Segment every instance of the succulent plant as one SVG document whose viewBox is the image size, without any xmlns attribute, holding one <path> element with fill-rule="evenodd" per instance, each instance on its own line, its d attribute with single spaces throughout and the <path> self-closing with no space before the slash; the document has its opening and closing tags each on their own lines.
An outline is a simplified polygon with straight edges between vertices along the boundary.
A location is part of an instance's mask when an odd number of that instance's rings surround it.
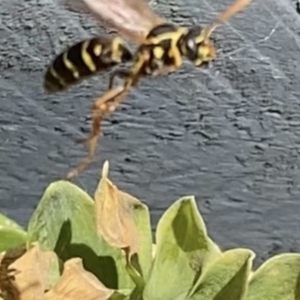
<svg viewBox="0 0 300 300">
<path fill-rule="evenodd" d="M 93 197 L 75 185 L 67 181 L 57 181 L 49 185 L 31 218 L 26 231 L 14 222 L 0 214 L 0 283 L 1 299 L 76 300 L 108 299 L 181 300 L 189 299 L 198 300 L 300 300 L 300 255 L 287 253 L 274 256 L 261 265 L 257 270 L 253 269 L 254 252 L 249 249 L 239 248 L 223 251 L 210 237 L 193 196 L 186 196 L 174 202 L 164 213 L 158 223 L 153 237 L 149 211 L 146 205 L 134 197 L 120 190 L 108 178 L 109 165 L 107 161 L 103 166 L 102 177 Z"/>
</svg>

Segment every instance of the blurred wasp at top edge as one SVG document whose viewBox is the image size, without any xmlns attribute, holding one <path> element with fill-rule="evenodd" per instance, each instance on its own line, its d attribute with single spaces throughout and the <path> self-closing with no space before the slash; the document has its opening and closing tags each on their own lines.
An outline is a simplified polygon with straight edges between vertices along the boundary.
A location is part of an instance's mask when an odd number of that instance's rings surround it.
<svg viewBox="0 0 300 300">
<path fill-rule="evenodd" d="M 101 134 L 101 123 L 103 118 L 112 114 L 121 103 L 131 88 L 137 85 L 140 78 L 150 76 L 154 77 L 171 73 L 181 67 L 184 58 L 192 62 L 197 68 L 214 60 L 217 52 L 210 38 L 214 30 L 250 4 L 253 0 L 237 0 L 206 27 L 194 25 L 189 28 L 178 26 L 169 22 L 156 14 L 145 0 L 85 0 L 80 4 L 84 4 L 94 16 L 107 25 L 117 30 L 120 36 L 102 36 L 81 41 L 68 48 L 56 57 L 45 73 L 44 87 L 48 94 L 66 90 L 71 86 L 90 76 L 109 70 L 122 63 L 128 62 L 133 63 L 129 69 L 116 69 L 112 71 L 109 82 L 109 88 L 102 97 L 95 100 L 92 106 L 92 128 L 90 133 L 86 138 L 76 141 L 80 143 L 87 143 L 89 152 L 79 165 L 68 172 L 65 178 L 70 179 L 82 173 L 94 159 L 99 135 Z M 133 42 L 138 46 L 135 52 L 131 51 L 124 41 L 121 36 Z M 123 84 L 113 88 L 114 77 L 124 79 Z"/>
<path fill-rule="evenodd" d="M 296 10 L 299 15 L 300 13 L 300 0 L 297 0 L 296 3 Z"/>
</svg>

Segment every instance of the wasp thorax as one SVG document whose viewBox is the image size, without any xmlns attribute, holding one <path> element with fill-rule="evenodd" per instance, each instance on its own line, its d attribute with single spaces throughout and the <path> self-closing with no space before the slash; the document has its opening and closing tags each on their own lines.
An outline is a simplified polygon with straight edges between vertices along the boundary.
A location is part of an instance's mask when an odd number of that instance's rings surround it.
<svg viewBox="0 0 300 300">
<path fill-rule="evenodd" d="M 190 28 L 183 38 L 181 46 L 183 54 L 197 66 L 199 66 L 210 61 L 214 59 L 216 55 L 216 50 L 212 43 L 209 39 L 205 37 L 205 33 L 202 27 L 197 25 Z"/>
</svg>

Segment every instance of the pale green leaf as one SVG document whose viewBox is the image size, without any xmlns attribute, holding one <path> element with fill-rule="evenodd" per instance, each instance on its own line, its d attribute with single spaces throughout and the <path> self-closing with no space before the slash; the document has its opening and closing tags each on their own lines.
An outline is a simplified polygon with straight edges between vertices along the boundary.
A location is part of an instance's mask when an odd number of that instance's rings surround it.
<svg viewBox="0 0 300 300">
<path fill-rule="evenodd" d="M 27 232 L 23 230 L 23 228 L 17 224 L 17 223 L 3 215 L 0 214 L 0 252 L 10 249 L 15 248 L 21 245 L 26 243 L 27 236 Z"/>
<path fill-rule="evenodd" d="M 200 275 L 207 264 L 220 255 L 220 249 L 208 238 L 205 225 L 198 211 L 194 197 L 185 197 L 175 202 L 164 214 L 158 223 L 156 235 L 156 255 L 149 279 L 144 290 L 144 299 L 157 299 L 185 299 L 188 293 Z"/>
<path fill-rule="evenodd" d="M 253 275 L 250 282 L 248 292 L 245 300 L 262 300 L 260 299 L 269 300 L 300 300 L 300 254 L 281 254 L 275 256 L 264 263 Z"/>
<path fill-rule="evenodd" d="M 252 265 L 255 255 L 251 250 L 245 249 L 235 249 L 227 251 L 217 260 L 210 267 L 201 277 L 194 288 L 189 299 L 198 300 L 240 300 L 244 297 L 249 276 L 251 272 Z"/>
</svg>

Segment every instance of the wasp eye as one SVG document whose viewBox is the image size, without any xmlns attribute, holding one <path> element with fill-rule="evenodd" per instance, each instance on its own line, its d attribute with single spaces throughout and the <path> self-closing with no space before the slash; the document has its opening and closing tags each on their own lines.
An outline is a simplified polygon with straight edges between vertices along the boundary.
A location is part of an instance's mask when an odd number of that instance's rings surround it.
<svg viewBox="0 0 300 300">
<path fill-rule="evenodd" d="M 186 46 L 187 46 L 188 51 L 195 52 L 197 49 L 195 41 L 193 39 L 189 39 L 187 42 Z"/>
<path fill-rule="evenodd" d="M 185 50 L 187 58 L 193 61 L 196 59 L 197 59 L 198 53 L 198 46 L 194 39 L 187 39 L 185 43 Z"/>
<path fill-rule="evenodd" d="M 183 41 L 184 41 L 183 45 L 185 49 L 184 50 L 186 51 L 183 51 L 188 59 L 192 61 L 194 61 L 198 59 L 198 48 L 202 41 L 202 34 L 203 30 L 200 26 L 196 25 L 196 26 L 191 27 L 186 34 Z"/>
</svg>

